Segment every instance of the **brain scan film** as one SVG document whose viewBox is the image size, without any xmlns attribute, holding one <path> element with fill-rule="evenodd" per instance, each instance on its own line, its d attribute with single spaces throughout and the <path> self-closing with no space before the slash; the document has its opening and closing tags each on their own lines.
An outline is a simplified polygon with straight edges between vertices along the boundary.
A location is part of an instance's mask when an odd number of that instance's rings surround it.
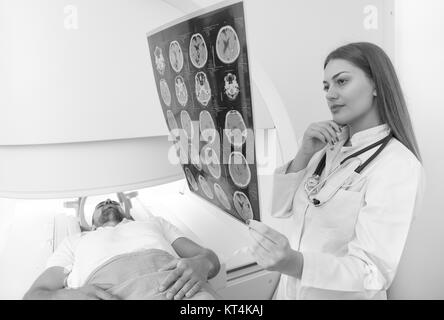
<svg viewBox="0 0 444 320">
<path fill-rule="evenodd" d="M 228 167 L 230 175 L 235 185 L 241 188 L 245 188 L 250 182 L 251 174 L 248 163 L 242 153 L 234 151 L 230 154 Z"/>
<path fill-rule="evenodd" d="M 160 89 L 162 98 L 164 103 L 168 106 L 172 105 L 171 104 L 171 96 L 169 88 L 167 83 L 165 79 L 161 79 L 160 82 Z"/>
<path fill-rule="evenodd" d="M 188 99 L 188 94 L 184 79 L 183 78 L 182 76 L 177 76 L 175 79 L 175 90 L 177 99 L 179 103 L 182 107 L 185 107 L 187 103 Z"/>
<path fill-rule="evenodd" d="M 231 144 L 236 146 L 240 146 L 246 142 L 247 136 L 247 129 L 244 121 L 242 115 L 238 111 L 234 110 L 230 110 L 226 115 L 225 124 L 225 128 L 224 132 L 227 136 Z"/>
<path fill-rule="evenodd" d="M 201 112 L 199 116 L 199 128 L 202 136 L 204 140 L 208 142 L 213 143 L 215 138 L 216 138 L 217 133 L 213 119 L 211 115 L 208 111 L 205 110 L 201 111 Z"/>
<path fill-rule="evenodd" d="M 196 181 L 189 168 L 185 167 L 185 174 L 187 179 L 189 183 L 195 192 L 196 191 L 198 190 L 198 185 Z"/>
<path fill-rule="evenodd" d="M 252 209 L 251 204 L 247 196 L 242 192 L 237 191 L 234 193 L 233 200 L 234 206 L 237 212 L 244 221 L 252 219 L 254 217 Z"/>
<path fill-rule="evenodd" d="M 198 179 L 202 189 L 204 193 L 209 199 L 213 199 L 214 197 L 213 191 L 212 190 L 208 183 L 202 175 L 199 175 Z"/>
<path fill-rule="evenodd" d="M 197 99 L 203 106 L 207 106 L 211 98 L 211 90 L 209 82 L 207 77 L 205 73 L 203 72 L 198 72 L 195 77 L 195 91 Z"/>
<path fill-rule="evenodd" d="M 210 173 L 215 179 L 219 179 L 221 175 L 221 169 L 220 162 L 219 158 L 220 158 L 219 154 L 212 148 L 210 147 L 206 147 L 203 151 L 204 163 L 207 167 Z"/>
<path fill-rule="evenodd" d="M 233 63 L 238 57 L 240 52 L 240 45 L 238 37 L 236 31 L 230 26 L 223 26 L 219 31 L 217 36 L 216 45 L 216 50 L 218 58 L 223 62 L 227 64 Z"/>
<path fill-rule="evenodd" d="M 193 136 L 194 130 L 193 126 L 192 121 L 187 111 L 183 110 L 182 112 L 181 110 L 181 119 L 182 129 L 185 130 L 186 134 L 190 140 Z"/>
<path fill-rule="evenodd" d="M 196 34 L 192 35 L 190 42 L 189 49 L 189 53 L 190 59 L 193 65 L 197 68 L 201 68 L 206 64 L 208 57 L 208 50 L 203 36 L 199 33 Z"/>
<path fill-rule="evenodd" d="M 169 57 L 171 65 L 174 71 L 178 73 L 182 70 L 184 62 L 184 58 L 183 55 L 182 50 L 179 43 L 177 41 L 173 41 L 170 43 L 169 50 Z"/>
<path fill-rule="evenodd" d="M 233 73 L 228 73 L 224 78 L 224 92 L 226 96 L 227 96 L 229 100 L 235 100 L 237 97 L 239 93 L 239 86 L 237 80 L 236 75 L 232 74 Z"/>
<path fill-rule="evenodd" d="M 162 49 L 156 46 L 154 53 L 156 68 L 160 75 L 163 75 L 165 71 L 165 60 L 162 51 Z"/>
<path fill-rule="evenodd" d="M 167 110 L 167 122 L 171 133 L 175 138 L 179 137 L 178 126 L 176 120 L 172 111 L 171 110 Z"/>
<path fill-rule="evenodd" d="M 253 114 L 252 80 L 250 72 L 243 1 L 227 1 L 215 7 L 205 7 L 198 11 L 180 17 L 161 26 L 157 26 L 151 31 L 147 30 L 148 49 L 145 53 L 149 56 L 162 112 L 170 132 L 170 138 L 175 148 L 168 149 L 168 155 L 172 162 L 177 163 L 176 152 L 186 179 L 186 190 L 212 205 L 209 210 L 235 218 L 233 223 L 244 223 L 249 219 L 260 220 L 260 197 L 256 154 L 257 150 Z"/>
<path fill-rule="evenodd" d="M 219 184 L 215 183 L 214 186 L 214 193 L 215 193 L 217 198 L 220 202 L 227 210 L 231 210 L 231 205 L 228 198 L 226 194 Z"/>
</svg>

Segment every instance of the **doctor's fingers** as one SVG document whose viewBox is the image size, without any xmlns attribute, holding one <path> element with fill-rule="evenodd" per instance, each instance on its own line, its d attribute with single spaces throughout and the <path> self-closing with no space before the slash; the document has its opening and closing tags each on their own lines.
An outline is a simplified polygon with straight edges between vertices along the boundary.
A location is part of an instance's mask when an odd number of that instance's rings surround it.
<svg viewBox="0 0 444 320">
<path fill-rule="evenodd" d="M 178 279 L 177 279 L 173 286 L 169 289 L 168 290 L 166 295 L 167 299 L 171 299 L 176 296 L 176 295 L 184 286 L 191 278 L 192 272 L 191 270 L 188 270 L 183 273 L 183 275 Z"/>
<path fill-rule="evenodd" d="M 253 239 L 257 245 L 261 246 L 264 250 L 271 252 L 276 249 L 276 245 L 275 242 L 272 241 L 256 231 L 256 230 L 250 228 L 249 231 L 250 234 Z"/>
<path fill-rule="evenodd" d="M 266 269 L 270 267 L 271 263 L 271 258 L 270 260 L 269 254 L 267 254 L 265 250 L 263 250 L 260 246 L 256 247 L 252 246 L 254 247 L 249 247 L 249 250 L 251 254 L 257 263 L 257 264 Z"/>
<path fill-rule="evenodd" d="M 338 138 L 338 137 L 334 129 L 327 123 L 322 123 L 315 127 L 314 130 L 317 130 L 328 140 L 326 141 L 332 144 L 337 142 Z"/>
<path fill-rule="evenodd" d="M 265 224 L 255 220 L 249 220 L 249 225 L 248 223 L 249 228 L 250 228 L 256 231 L 273 242 L 277 244 L 281 244 L 285 238 L 282 234 L 271 228 L 266 225 Z"/>
<path fill-rule="evenodd" d="M 327 122 L 336 132 L 337 133 L 339 134 L 342 130 L 340 125 L 339 125 L 334 121 L 332 120 Z"/>
</svg>

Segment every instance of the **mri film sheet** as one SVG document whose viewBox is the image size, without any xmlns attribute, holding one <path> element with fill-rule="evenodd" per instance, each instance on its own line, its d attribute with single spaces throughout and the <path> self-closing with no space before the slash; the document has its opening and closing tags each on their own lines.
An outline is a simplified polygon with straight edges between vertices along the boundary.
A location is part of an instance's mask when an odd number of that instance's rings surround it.
<svg viewBox="0 0 444 320">
<path fill-rule="evenodd" d="M 251 219 L 260 220 L 258 186 L 252 105 L 243 2 L 237 2 L 213 9 L 209 9 L 187 16 L 151 32 L 147 35 L 152 66 L 160 102 L 168 126 L 189 187 L 191 191 L 242 222 Z"/>
</svg>

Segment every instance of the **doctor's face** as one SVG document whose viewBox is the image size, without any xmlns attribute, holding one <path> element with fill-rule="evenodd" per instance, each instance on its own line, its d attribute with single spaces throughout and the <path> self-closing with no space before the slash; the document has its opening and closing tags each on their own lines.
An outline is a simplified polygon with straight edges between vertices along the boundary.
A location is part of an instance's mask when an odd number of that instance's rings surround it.
<svg viewBox="0 0 444 320">
<path fill-rule="evenodd" d="M 377 112 L 374 85 L 373 81 L 359 68 L 346 60 L 338 59 L 334 59 L 328 63 L 324 71 L 324 88 L 328 105 L 332 114 L 334 121 L 341 125 L 350 125 L 364 118 L 370 113 Z"/>
</svg>

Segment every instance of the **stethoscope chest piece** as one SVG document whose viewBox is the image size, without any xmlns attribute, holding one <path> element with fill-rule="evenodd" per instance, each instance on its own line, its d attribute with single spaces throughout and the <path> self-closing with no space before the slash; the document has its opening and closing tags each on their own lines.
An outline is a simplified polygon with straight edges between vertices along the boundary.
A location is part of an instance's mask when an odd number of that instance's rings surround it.
<svg viewBox="0 0 444 320">
<path fill-rule="evenodd" d="M 320 180 L 320 176 L 315 174 L 313 175 L 307 179 L 306 184 L 306 189 L 308 189 L 311 194 L 316 193 L 319 191 L 318 188 Z"/>
</svg>

